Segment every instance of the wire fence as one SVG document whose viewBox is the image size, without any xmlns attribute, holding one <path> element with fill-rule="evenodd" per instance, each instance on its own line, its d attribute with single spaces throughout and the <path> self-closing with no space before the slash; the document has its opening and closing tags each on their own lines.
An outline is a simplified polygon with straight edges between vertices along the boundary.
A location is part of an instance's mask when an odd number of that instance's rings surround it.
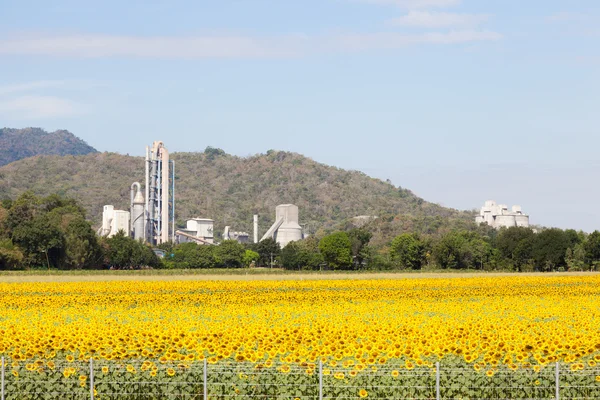
<svg viewBox="0 0 600 400">
<path fill-rule="evenodd" d="M 513 370 L 501 365 L 492 369 L 475 370 L 472 366 L 459 367 L 450 365 L 423 366 L 387 363 L 383 365 L 348 365 L 332 367 L 329 363 L 276 364 L 221 361 L 213 363 L 202 361 L 169 362 L 131 360 L 119 361 L 56 361 L 39 359 L 33 362 L 16 361 L 2 358 L 1 379 L 1 400 L 36 400 L 123 399 L 127 400 L 162 399 L 226 400 L 231 399 L 291 399 L 304 400 L 347 399 L 484 400 L 600 399 L 600 367 L 590 367 L 582 369 L 556 363 L 542 368 L 521 368 Z"/>
</svg>

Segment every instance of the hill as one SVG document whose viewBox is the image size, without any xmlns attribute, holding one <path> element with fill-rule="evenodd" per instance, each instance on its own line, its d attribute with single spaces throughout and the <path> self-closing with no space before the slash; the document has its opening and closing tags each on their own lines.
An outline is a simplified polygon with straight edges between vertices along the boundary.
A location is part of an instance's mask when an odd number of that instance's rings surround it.
<svg viewBox="0 0 600 400">
<path fill-rule="evenodd" d="M 0 166 L 5 165 L 18 160 L 37 155 L 83 155 L 97 152 L 94 148 L 68 131 L 64 130 L 59 130 L 50 133 L 38 128 L 13 129 L 9 128 L 4 128 L 0 130 Z"/>
<path fill-rule="evenodd" d="M 273 223 L 276 204 L 293 203 L 299 206 L 301 223 L 308 223 L 310 232 L 338 228 L 358 215 L 372 215 L 380 217 L 372 224 L 389 241 L 389 235 L 399 231 L 415 229 L 419 231 L 432 232 L 454 224 L 472 224 L 472 214 L 442 207 L 425 201 L 406 189 L 369 177 L 362 172 L 344 170 L 318 163 L 299 154 L 273 151 L 245 158 L 229 155 L 220 150 L 208 148 L 204 153 L 173 153 L 172 158 L 176 163 L 176 213 L 178 225 L 191 217 L 209 217 L 215 219 L 215 232 L 220 233 L 225 225 L 252 233 L 252 214 L 260 214 L 260 233 L 264 232 Z M 82 156 L 38 156 L 18 161 L 0 168 L 0 198 L 14 198 L 28 189 L 39 195 L 57 193 L 75 198 L 83 204 L 95 226 L 100 225 L 102 205 L 111 204 L 126 210 L 129 205 L 129 188 L 132 182 L 144 180 L 144 158 L 110 153 L 95 153 Z"/>
</svg>

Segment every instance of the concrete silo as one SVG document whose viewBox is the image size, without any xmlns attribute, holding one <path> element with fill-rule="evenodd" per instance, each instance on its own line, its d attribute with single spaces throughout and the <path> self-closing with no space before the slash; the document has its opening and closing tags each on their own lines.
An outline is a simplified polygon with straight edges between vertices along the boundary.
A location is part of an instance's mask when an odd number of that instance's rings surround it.
<svg viewBox="0 0 600 400">
<path fill-rule="evenodd" d="M 303 238 L 301 226 L 299 224 L 299 217 L 298 206 L 291 204 L 285 204 L 276 206 L 276 215 L 275 222 L 269 229 L 261 239 L 261 241 L 270 237 L 274 239 L 283 249 L 289 242 L 301 240 Z"/>
<path fill-rule="evenodd" d="M 130 207 L 131 213 L 131 231 L 132 237 L 136 240 L 145 239 L 145 235 L 144 228 L 145 221 L 144 217 L 145 203 L 144 197 L 141 190 L 141 184 L 138 182 L 134 182 L 131 186 L 131 195 L 130 193 L 131 201 Z"/>
</svg>

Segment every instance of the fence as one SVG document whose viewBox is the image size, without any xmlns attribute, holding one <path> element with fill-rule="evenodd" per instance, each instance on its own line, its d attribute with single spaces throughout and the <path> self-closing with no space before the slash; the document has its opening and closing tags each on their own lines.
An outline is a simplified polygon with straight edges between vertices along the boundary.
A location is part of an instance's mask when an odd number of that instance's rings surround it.
<svg viewBox="0 0 600 400">
<path fill-rule="evenodd" d="M 226 400 L 239 398 L 320 400 L 333 399 L 374 399 L 452 400 L 551 399 L 600 399 L 600 369 L 594 366 L 582 369 L 556 364 L 538 370 L 533 368 L 511 370 L 504 366 L 491 370 L 475 371 L 472 366 L 459 367 L 437 363 L 432 367 L 396 365 L 390 362 L 380 365 L 351 365 L 331 367 L 318 361 L 314 363 L 273 365 L 222 361 L 211 363 L 206 360 L 174 363 L 143 361 L 50 361 L 41 359 L 29 364 L 2 358 L 1 379 L 1 400 L 92 399 L 125 399 L 129 400 L 160 399 Z"/>
</svg>

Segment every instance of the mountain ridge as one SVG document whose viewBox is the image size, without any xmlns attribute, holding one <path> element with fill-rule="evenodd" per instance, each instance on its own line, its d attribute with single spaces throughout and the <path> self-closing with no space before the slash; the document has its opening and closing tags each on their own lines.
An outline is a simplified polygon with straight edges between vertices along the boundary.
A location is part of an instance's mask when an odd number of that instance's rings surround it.
<svg viewBox="0 0 600 400">
<path fill-rule="evenodd" d="M 472 213 L 446 208 L 424 200 L 408 190 L 369 176 L 359 171 L 350 171 L 320 163 L 296 153 L 270 150 L 265 154 L 242 157 L 227 154 L 222 150 L 208 147 L 204 152 L 189 153 L 183 152 L 170 154 L 176 165 L 176 218 L 179 225 L 191 217 L 208 217 L 215 220 L 215 232 L 220 233 L 226 224 L 234 230 L 252 232 L 252 214 L 259 213 L 261 233 L 274 221 L 275 205 L 293 202 L 300 208 L 300 223 L 308 223 L 311 233 L 335 228 L 360 215 L 379 216 L 378 227 L 386 221 L 403 229 L 409 219 L 417 219 L 426 225 L 434 224 L 436 229 L 454 221 L 464 225 L 472 221 Z M 135 180 L 144 183 L 144 159 L 139 157 L 106 152 L 72 156 L 37 156 L 16 161 L 0 168 L 0 197 L 15 198 L 28 189 L 39 195 L 57 193 L 75 198 L 81 202 L 88 212 L 88 218 L 97 226 L 100 222 L 103 204 L 112 204 L 121 209 L 127 209 L 129 205 L 129 187 Z M 425 226 L 425 230 L 435 229 Z"/>
<path fill-rule="evenodd" d="M 22 159 L 38 155 L 83 155 L 97 152 L 97 150 L 67 130 L 57 130 L 53 132 L 48 132 L 40 128 L 31 127 L 22 129 L 6 128 L 0 128 L 0 167 Z"/>
</svg>

